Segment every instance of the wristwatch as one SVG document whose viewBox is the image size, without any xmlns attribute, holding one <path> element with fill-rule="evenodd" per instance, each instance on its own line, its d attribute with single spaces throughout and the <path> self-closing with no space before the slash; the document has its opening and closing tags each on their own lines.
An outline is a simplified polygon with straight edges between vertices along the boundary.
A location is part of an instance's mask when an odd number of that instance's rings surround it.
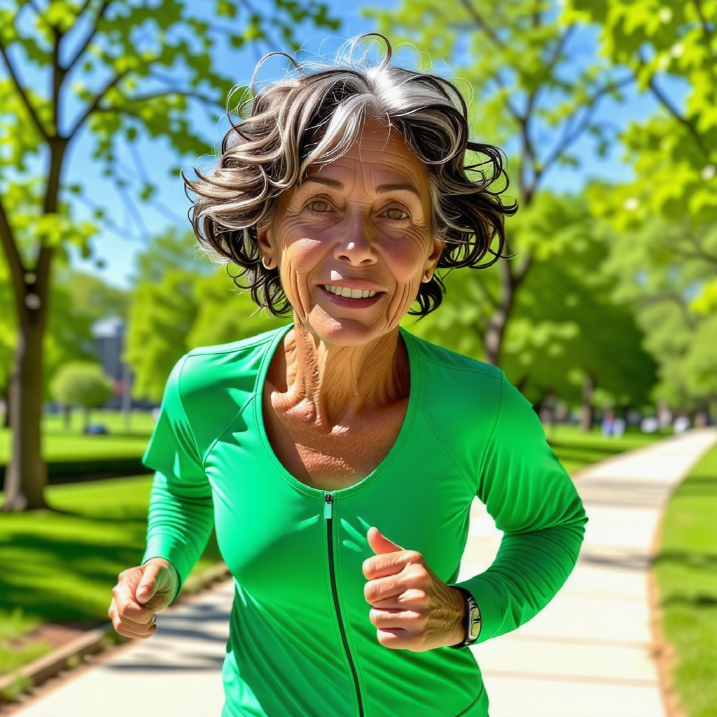
<svg viewBox="0 0 717 717">
<path fill-rule="evenodd" d="M 463 641 L 455 645 L 448 646 L 457 649 L 470 645 L 476 642 L 479 636 L 481 628 L 481 615 L 480 610 L 474 598 L 469 591 L 461 587 L 453 585 L 451 587 L 461 592 L 465 598 L 466 606 L 464 617 L 464 624 L 466 637 Z"/>
</svg>

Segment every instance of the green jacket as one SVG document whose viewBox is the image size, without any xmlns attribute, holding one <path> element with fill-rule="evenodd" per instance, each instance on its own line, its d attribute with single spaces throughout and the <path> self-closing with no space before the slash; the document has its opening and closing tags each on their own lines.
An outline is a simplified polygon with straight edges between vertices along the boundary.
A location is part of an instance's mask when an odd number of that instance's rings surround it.
<svg viewBox="0 0 717 717">
<path fill-rule="evenodd" d="M 489 700 L 472 650 L 443 647 L 423 652 L 385 648 L 378 642 L 365 597 L 362 563 L 374 554 L 367 542 L 368 527 L 375 526 L 390 540 L 421 553 L 435 574 L 447 584 L 464 586 L 475 598 L 483 615 L 479 643 L 506 633 L 529 621 L 552 599 L 575 566 L 587 518 L 573 483 L 546 442 L 543 428 L 529 403 L 498 368 L 441 348 L 400 329 L 410 357 L 410 392 L 406 417 L 396 442 L 382 463 L 362 481 L 344 490 L 324 491 L 307 486 L 288 473 L 273 452 L 262 422 L 262 390 L 270 359 L 290 325 L 243 341 L 193 349 L 179 360 L 168 379 L 158 421 L 142 462 L 156 471 L 150 501 L 146 559 L 164 557 L 176 567 L 183 584 L 205 547 L 214 524 L 221 553 L 234 578 L 235 592 L 223 670 L 225 706 L 221 717 L 487 717 Z M 456 581 L 469 531 L 471 503 L 478 496 L 504 535 L 495 561 L 487 571 L 461 582 Z"/>
</svg>

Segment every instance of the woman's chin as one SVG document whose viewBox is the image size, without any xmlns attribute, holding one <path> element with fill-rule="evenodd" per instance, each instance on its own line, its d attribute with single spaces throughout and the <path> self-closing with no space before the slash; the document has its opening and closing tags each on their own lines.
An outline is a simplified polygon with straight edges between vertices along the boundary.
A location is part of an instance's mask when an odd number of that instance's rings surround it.
<svg viewBox="0 0 717 717">
<path fill-rule="evenodd" d="M 323 342 L 343 346 L 358 346 L 370 343 L 382 335 L 390 333 L 391 329 L 387 325 L 384 317 L 375 317 L 373 321 L 367 321 L 368 317 L 362 319 L 332 316 L 320 307 L 315 306 L 305 323 L 307 329 Z"/>
</svg>

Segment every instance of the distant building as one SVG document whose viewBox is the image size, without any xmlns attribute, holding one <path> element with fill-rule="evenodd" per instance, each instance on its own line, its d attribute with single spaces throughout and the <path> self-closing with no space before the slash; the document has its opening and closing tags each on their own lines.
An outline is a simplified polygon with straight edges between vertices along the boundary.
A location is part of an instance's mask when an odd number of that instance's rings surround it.
<svg viewBox="0 0 717 717">
<path fill-rule="evenodd" d="M 131 368 L 122 359 L 126 329 L 126 323 L 124 319 L 115 316 L 111 316 L 96 321 L 92 326 L 91 331 L 95 341 L 95 349 L 105 372 L 115 383 L 115 396 L 103 406 L 107 408 L 122 409 L 126 382 L 128 391 L 130 391 L 134 378 Z M 128 398 L 129 408 L 139 408 L 144 409 L 151 408 L 155 404 L 145 401 L 136 401 Z"/>
</svg>

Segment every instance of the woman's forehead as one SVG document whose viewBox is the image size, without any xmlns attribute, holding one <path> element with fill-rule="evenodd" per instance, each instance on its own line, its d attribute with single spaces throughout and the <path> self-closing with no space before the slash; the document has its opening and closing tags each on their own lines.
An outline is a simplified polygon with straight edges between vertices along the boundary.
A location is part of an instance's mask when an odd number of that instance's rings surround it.
<svg viewBox="0 0 717 717">
<path fill-rule="evenodd" d="M 426 167 L 411 151 L 400 134 L 394 130 L 389 134 L 387 129 L 376 131 L 364 131 L 345 154 L 330 162 L 313 164 L 307 168 L 307 177 L 319 177 L 323 179 L 337 181 L 342 183 L 351 182 L 359 174 L 373 185 L 410 183 L 422 194 L 428 191 L 428 172 Z"/>
</svg>

